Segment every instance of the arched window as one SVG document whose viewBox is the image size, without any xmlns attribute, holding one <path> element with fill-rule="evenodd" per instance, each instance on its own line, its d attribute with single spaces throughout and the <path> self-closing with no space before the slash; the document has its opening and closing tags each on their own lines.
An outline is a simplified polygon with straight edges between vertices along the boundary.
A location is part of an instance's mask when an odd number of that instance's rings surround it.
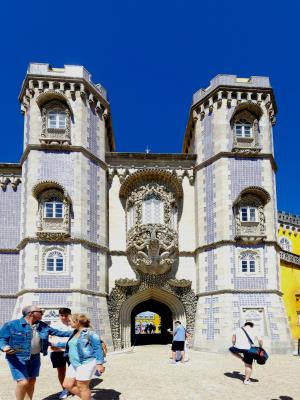
<svg viewBox="0 0 300 400">
<path fill-rule="evenodd" d="M 46 144 L 50 144 L 54 142 L 62 144 L 69 144 L 71 140 L 71 126 L 70 122 L 71 116 L 70 110 L 66 104 L 60 101 L 55 100 L 47 103 L 43 105 L 42 110 L 42 131 L 40 141 Z"/>
<path fill-rule="evenodd" d="M 245 252 L 241 253 L 240 262 L 241 263 L 240 268 L 242 273 L 256 273 L 258 268 L 257 261 L 257 257 L 256 253 L 249 251 L 250 252 Z"/>
<path fill-rule="evenodd" d="M 47 218 L 63 218 L 63 210 L 64 212 L 63 202 L 57 198 L 55 197 L 54 197 L 44 202 L 44 217 Z"/>
<path fill-rule="evenodd" d="M 261 110 L 256 107 L 253 110 L 254 105 L 248 105 L 242 104 L 241 107 L 243 108 L 238 108 L 231 121 L 231 125 L 233 134 L 233 151 L 250 150 L 252 149 L 259 152 L 259 119 L 261 115 Z"/>
<path fill-rule="evenodd" d="M 143 206 L 143 224 L 153 224 L 157 223 L 162 224 L 164 223 L 163 216 L 164 216 L 163 209 L 163 203 L 159 197 L 155 195 L 152 195 L 144 199 Z"/>
<path fill-rule="evenodd" d="M 38 202 L 37 227 L 37 236 L 41 239 L 52 240 L 55 238 L 56 242 L 59 238 L 63 239 L 66 237 L 70 236 L 71 199 L 70 198 L 63 187 L 57 183 L 44 181 L 35 186 L 33 193 Z"/>
<path fill-rule="evenodd" d="M 245 119 L 241 119 L 237 121 L 236 121 L 234 125 L 236 137 L 239 138 L 252 138 L 252 123 L 249 121 Z"/>
<path fill-rule="evenodd" d="M 64 270 L 64 258 L 62 252 L 55 250 L 50 252 L 49 252 L 46 258 L 46 271 L 49 272 L 63 272 Z"/>
<path fill-rule="evenodd" d="M 279 243 L 282 249 L 286 251 L 291 252 L 292 250 L 292 245 L 290 240 L 284 237 L 281 237 L 279 241 Z"/>
<path fill-rule="evenodd" d="M 57 110 L 50 110 L 48 113 L 48 119 L 47 117 L 48 124 L 48 128 L 53 129 L 63 129 L 63 131 L 66 127 L 66 112 L 60 109 L 55 109 Z"/>
<path fill-rule="evenodd" d="M 262 187 L 248 187 L 243 190 L 234 202 L 234 209 L 236 229 L 236 239 L 250 241 L 259 241 L 265 238 L 266 227 L 265 218 L 265 205 L 270 199 L 269 195 Z"/>
</svg>

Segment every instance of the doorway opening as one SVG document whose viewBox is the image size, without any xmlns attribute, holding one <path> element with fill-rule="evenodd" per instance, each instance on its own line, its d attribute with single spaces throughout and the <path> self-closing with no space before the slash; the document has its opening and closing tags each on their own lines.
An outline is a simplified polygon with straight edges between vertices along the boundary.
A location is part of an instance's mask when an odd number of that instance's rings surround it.
<svg viewBox="0 0 300 400">
<path fill-rule="evenodd" d="M 172 313 L 168 306 L 156 300 L 151 299 L 143 302 L 134 307 L 131 313 L 131 345 L 163 344 L 172 343 L 172 335 L 166 329 L 172 329 L 173 325 L 172 318 Z"/>
</svg>

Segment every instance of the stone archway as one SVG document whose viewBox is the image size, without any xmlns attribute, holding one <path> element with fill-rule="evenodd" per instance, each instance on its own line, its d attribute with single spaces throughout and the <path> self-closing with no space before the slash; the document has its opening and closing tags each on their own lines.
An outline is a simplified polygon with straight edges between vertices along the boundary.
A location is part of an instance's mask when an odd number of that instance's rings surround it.
<svg viewBox="0 0 300 400">
<path fill-rule="evenodd" d="M 144 301 L 151 299 L 158 301 L 166 305 L 171 310 L 173 320 L 180 320 L 186 326 L 189 333 L 193 336 L 197 299 L 195 294 L 191 287 L 191 282 L 186 280 L 178 280 L 171 278 L 169 274 L 153 275 L 139 273 L 140 279 L 135 281 L 127 279 L 116 281 L 116 286 L 112 291 L 109 297 L 108 302 L 109 314 L 114 345 L 115 349 L 128 348 L 131 344 L 131 313 L 135 306 Z"/>
<path fill-rule="evenodd" d="M 163 303 L 159 301 L 153 299 L 149 299 L 140 303 L 134 307 L 131 313 L 131 323 L 130 327 L 131 333 L 131 345 L 137 346 L 141 345 L 154 344 L 166 344 L 172 342 L 172 335 L 166 330 L 173 328 L 173 318 L 172 313 L 169 307 Z M 141 334 L 140 328 L 136 333 L 136 316 L 140 314 L 145 312 L 156 313 L 160 318 L 159 332 L 155 327 L 155 333 L 151 333 L 148 329 L 147 334 Z M 145 322 L 145 324 L 149 321 Z"/>
</svg>

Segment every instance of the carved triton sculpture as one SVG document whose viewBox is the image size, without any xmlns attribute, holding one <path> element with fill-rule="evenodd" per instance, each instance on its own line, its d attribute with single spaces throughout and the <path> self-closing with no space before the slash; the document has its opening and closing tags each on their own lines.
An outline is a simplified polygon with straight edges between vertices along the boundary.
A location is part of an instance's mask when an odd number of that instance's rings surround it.
<svg viewBox="0 0 300 400">
<path fill-rule="evenodd" d="M 178 237 L 176 232 L 165 225 L 159 224 L 147 224 L 145 225 L 137 225 L 128 232 L 127 251 L 130 260 L 136 267 L 136 268 L 146 273 L 155 273 L 162 274 L 169 270 L 174 262 L 178 254 Z"/>
</svg>

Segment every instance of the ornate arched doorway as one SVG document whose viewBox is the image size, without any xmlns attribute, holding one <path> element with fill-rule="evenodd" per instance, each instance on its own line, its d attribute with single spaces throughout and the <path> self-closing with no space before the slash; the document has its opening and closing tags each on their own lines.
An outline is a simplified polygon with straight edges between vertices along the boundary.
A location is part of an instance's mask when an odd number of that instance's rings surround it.
<svg viewBox="0 0 300 400">
<path fill-rule="evenodd" d="M 131 344 L 136 346 L 150 344 L 166 344 L 172 342 L 172 336 L 168 333 L 167 329 L 172 329 L 173 322 L 172 321 L 172 313 L 169 307 L 164 304 L 154 299 L 150 299 L 140 303 L 134 307 L 131 313 Z"/>
<path fill-rule="evenodd" d="M 138 305 L 148 300 L 154 300 L 161 303 L 169 308 L 172 316 L 172 320 L 180 320 L 186 326 L 189 333 L 193 336 L 194 323 L 196 307 L 196 297 L 190 286 L 182 286 L 187 281 L 181 281 L 169 280 L 167 276 L 145 275 L 143 280 L 134 285 L 134 282 L 128 282 L 126 287 L 124 281 L 120 282 L 122 285 L 117 285 L 111 292 L 108 303 L 109 307 L 109 313 L 113 339 L 115 349 L 127 348 L 131 346 L 131 321 L 133 309 Z M 174 284 L 179 285 L 180 283 L 182 287 L 174 286 Z"/>
</svg>

